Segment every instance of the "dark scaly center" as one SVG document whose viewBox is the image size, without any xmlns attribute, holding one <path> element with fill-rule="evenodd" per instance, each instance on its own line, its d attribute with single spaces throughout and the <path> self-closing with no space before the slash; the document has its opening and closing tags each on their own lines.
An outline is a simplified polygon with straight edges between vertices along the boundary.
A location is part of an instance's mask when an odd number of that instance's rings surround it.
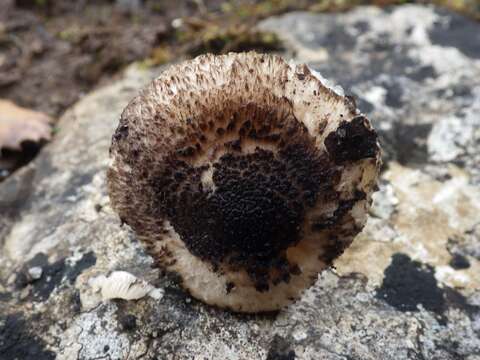
<svg viewBox="0 0 480 360">
<path fill-rule="evenodd" d="M 176 217 L 171 217 L 175 228 L 181 235 L 183 240 L 193 253 L 212 262 L 227 260 L 230 264 L 263 263 L 266 267 L 273 257 L 298 241 L 306 203 L 313 205 L 318 185 L 313 182 L 307 184 L 302 177 L 313 179 L 315 170 L 307 163 L 300 169 L 301 159 L 308 159 L 308 155 L 302 148 L 296 148 L 288 156 L 283 152 L 276 157 L 272 151 L 257 149 L 251 154 L 225 154 L 214 165 L 212 180 L 215 186 L 214 190 L 205 188 L 197 181 L 192 181 L 188 187 L 181 191 L 176 201 Z"/>
<path fill-rule="evenodd" d="M 248 122 L 250 128 L 249 132 L 241 131 L 246 127 L 240 126 L 234 148 L 230 137 L 223 145 L 223 154 L 215 160 L 202 165 L 194 164 L 187 158 L 178 161 L 178 153 L 166 172 L 160 176 L 161 181 L 157 182 L 158 196 L 164 213 L 191 253 L 216 267 L 221 264 L 236 268 L 245 268 L 259 289 L 265 289 L 271 269 L 276 269 L 277 275 L 287 280 L 295 265 L 286 261 L 286 249 L 301 240 L 305 211 L 314 206 L 320 193 L 326 194 L 333 191 L 332 179 L 335 168 L 325 154 L 319 153 L 305 127 L 292 117 L 287 125 L 274 133 L 267 133 L 260 139 L 253 120 Z M 205 172 L 211 172 L 212 186 L 206 186 L 202 178 Z M 258 146 L 252 149 L 252 140 L 258 140 Z M 251 149 L 246 151 L 246 141 Z"/>
</svg>

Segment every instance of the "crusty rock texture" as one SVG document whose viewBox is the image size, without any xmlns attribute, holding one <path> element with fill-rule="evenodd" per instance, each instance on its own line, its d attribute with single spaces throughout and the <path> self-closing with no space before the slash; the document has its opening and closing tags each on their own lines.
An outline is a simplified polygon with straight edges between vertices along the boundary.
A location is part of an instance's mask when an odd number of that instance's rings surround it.
<svg viewBox="0 0 480 360">
<path fill-rule="evenodd" d="M 118 215 L 112 210 L 107 193 L 106 172 L 109 164 L 108 149 L 122 111 L 141 88 L 159 75 L 162 69 L 143 70 L 133 64 L 119 81 L 85 96 L 62 117 L 55 139 L 44 148 L 37 159 L 0 185 L 0 359 L 259 359 L 396 360 L 401 359 L 478 360 L 480 356 L 480 190 L 480 136 L 477 117 L 480 112 L 480 25 L 461 16 L 428 7 L 409 5 L 383 10 L 366 6 L 341 15 L 290 14 L 265 20 L 260 27 L 274 30 L 285 39 L 286 57 L 293 56 L 298 63 L 305 62 L 354 94 L 359 108 L 372 120 L 382 146 L 383 167 L 366 226 L 347 250 L 334 262 L 335 270 L 324 270 L 315 284 L 294 303 L 274 313 L 263 315 L 234 314 L 193 299 L 179 285 L 179 279 L 158 269 L 128 226 L 119 227 Z M 102 300 L 102 289 L 95 292 L 100 277 L 108 290 L 116 286 L 106 283 L 117 271 L 124 271 L 162 291 L 164 297 L 147 295 L 137 300 Z"/>
<path fill-rule="evenodd" d="M 299 297 L 302 291 L 316 281 L 318 273 L 332 264 L 364 226 L 373 190 L 377 185 L 380 152 L 376 134 L 365 117 L 359 113 L 351 99 L 340 95 L 322 84 L 305 65 L 291 66 L 278 56 L 261 55 L 254 52 L 221 56 L 207 55 L 170 67 L 126 107 L 112 140 L 111 154 L 112 160 L 108 173 L 108 185 L 112 206 L 123 221 L 132 227 L 158 265 L 179 275 L 182 286 L 197 298 L 209 304 L 243 312 L 276 311 Z"/>
</svg>

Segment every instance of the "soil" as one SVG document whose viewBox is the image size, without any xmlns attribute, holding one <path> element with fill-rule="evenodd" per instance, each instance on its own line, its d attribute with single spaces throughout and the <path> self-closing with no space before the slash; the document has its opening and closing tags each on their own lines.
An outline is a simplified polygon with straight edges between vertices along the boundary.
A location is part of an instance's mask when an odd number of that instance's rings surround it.
<svg viewBox="0 0 480 360">
<path fill-rule="evenodd" d="M 171 23 L 173 19 L 198 14 L 202 9 L 192 1 L 181 0 L 173 2 L 161 2 L 162 6 L 138 1 L 97 1 L 93 2 L 61 0 L 0 0 L 4 4 L 0 16 L 0 98 L 7 98 L 22 106 L 44 112 L 57 118 L 64 110 L 99 83 L 110 78 L 127 64 L 137 60 L 147 58 L 154 48 L 166 40 L 172 31 Z M 219 1 L 213 0 L 204 4 L 213 10 L 218 7 Z"/>
</svg>

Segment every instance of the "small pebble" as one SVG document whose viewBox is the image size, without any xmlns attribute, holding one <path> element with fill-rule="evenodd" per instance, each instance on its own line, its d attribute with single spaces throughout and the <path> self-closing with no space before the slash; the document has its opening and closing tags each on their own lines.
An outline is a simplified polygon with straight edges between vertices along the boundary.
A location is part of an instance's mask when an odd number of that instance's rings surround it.
<svg viewBox="0 0 480 360">
<path fill-rule="evenodd" d="M 152 298 L 156 300 L 161 300 L 163 298 L 164 294 L 164 290 L 160 288 L 155 288 L 149 292 L 148 295 Z"/>
<path fill-rule="evenodd" d="M 258 334 L 260 331 L 260 329 L 258 325 L 257 324 L 253 324 L 251 327 L 251 331 L 255 334 Z"/>
<path fill-rule="evenodd" d="M 295 330 L 292 335 L 294 339 L 294 340 L 298 342 L 306 339 L 307 337 L 307 333 L 305 331 L 301 330 Z"/>
<path fill-rule="evenodd" d="M 28 269 L 28 273 L 33 280 L 37 280 L 41 278 L 42 276 L 43 271 L 41 267 L 37 266 L 33 267 Z"/>
</svg>

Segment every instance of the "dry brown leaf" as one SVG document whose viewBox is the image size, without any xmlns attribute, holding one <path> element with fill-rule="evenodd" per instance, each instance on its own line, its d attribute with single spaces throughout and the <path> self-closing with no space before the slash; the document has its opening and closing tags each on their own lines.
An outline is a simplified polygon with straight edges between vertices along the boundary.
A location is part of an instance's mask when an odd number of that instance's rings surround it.
<svg viewBox="0 0 480 360">
<path fill-rule="evenodd" d="M 50 140 L 51 136 L 51 123 L 52 119 L 47 115 L 43 113 L 34 111 L 20 107 L 8 100 L 4 100 L 0 99 L 0 149 L 4 148 L 12 150 L 22 150 L 22 142 L 29 141 L 37 143 L 43 140 Z"/>
</svg>

